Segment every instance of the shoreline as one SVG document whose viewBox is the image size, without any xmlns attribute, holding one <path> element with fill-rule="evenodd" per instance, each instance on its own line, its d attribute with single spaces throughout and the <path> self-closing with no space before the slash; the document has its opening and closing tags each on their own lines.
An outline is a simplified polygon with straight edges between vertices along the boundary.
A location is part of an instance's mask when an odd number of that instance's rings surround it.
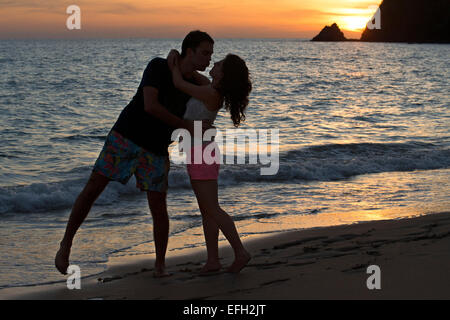
<svg viewBox="0 0 450 320">
<path fill-rule="evenodd" d="M 356 224 L 314 228 L 255 237 L 244 240 L 244 244 L 252 255 L 249 265 L 237 275 L 222 273 L 200 277 L 197 273 L 206 259 L 204 248 L 186 249 L 179 253 L 168 256 L 166 264 L 172 277 L 156 279 L 152 277 L 153 257 L 142 256 L 132 259 L 118 259 L 109 263 L 106 272 L 81 279 L 81 290 L 68 290 L 65 282 L 29 287 L 7 288 L 0 290 L 0 299 L 176 299 L 275 299 L 372 299 L 450 299 L 449 287 L 450 281 L 450 212 L 440 212 L 409 218 L 363 222 Z M 370 265 L 379 265 L 381 272 L 381 290 L 369 290 L 365 284 L 369 276 L 366 269 Z M 228 246 L 220 248 L 221 262 L 225 269 L 232 261 L 232 252 Z"/>
</svg>

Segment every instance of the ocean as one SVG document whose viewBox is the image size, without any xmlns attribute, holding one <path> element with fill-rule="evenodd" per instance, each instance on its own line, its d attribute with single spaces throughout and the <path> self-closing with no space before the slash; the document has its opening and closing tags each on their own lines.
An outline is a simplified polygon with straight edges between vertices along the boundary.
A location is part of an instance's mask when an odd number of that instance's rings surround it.
<svg viewBox="0 0 450 320">
<path fill-rule="evenodd" d="M 450 45 L 382 43 L 320 43 L 299 39 L 216 39 L 213 61 L 221 60 L 228 53 L 234 53 L 245 59 L 251 73 L 253 88 L 243 129 L 279 129 L 279 168 L 275 175 L 260 175 L 262 165 L 222 164 L 219 180 L 220 205 L 232 216 L 243 239 L 283 231 L 384 219 L 393 219 L 450 209 L 450 97 Z M 155 56 L 165 57 L 171 48 L 180 50 L 181 39 L 94 39 L 86 40 L 0 40 L 0 222 L 0 288 L 66 281 L 54 268 L 54 256 L 64 232 L 72 205 L 86 182 L 107 135 L 120 113 L 135 93 L 146 65 Z M 136 189 L 133 177 L 126 186 L 112 182 L 95 204 L 75 239 L 70 263 L 80 265 L 83 277 L 103 272 L 111 259 L 154 253 L 152 223 L 145 194 Z M 183 164 L 172 164 L 169 178 L 168 209 L 171 223 L 168 252 L 175 253 L 185 248 L 204 248 L 200 214 Z M 219 130 L 233 129 L 233 125 L 225 110 L 220 110 L 216 124 Z M 219 244 L 228 245 L 222 235 Z"/>
</svg>

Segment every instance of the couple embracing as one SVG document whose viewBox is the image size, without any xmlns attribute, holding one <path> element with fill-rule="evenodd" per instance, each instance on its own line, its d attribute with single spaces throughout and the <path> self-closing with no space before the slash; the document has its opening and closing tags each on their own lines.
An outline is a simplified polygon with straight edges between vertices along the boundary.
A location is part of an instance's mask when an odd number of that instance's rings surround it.
<svg viewBox="0 0 450 320">
<path fill-rule="evenodd" d="M 103 148 L 95 164 L 88 182 L 75 201 L 67 225 L 65 233 L 55 258 L 55 267 L 65 275 L 69 264 L 70 251 L 75 234 L 85 219 L 95 201 L 110 181 L 117 181 L 125 184 L 133 174 L 136 178 L 136 186 L 147 193 L 148 204 L 153 218 L 153 229 L 156 255 L 154 277 L 169 276 L 164 265 L 169 233 L 169 220 L 167 211 L 166 196 L 168 187 L 169 159 L 168 148 L 171 142 L 172 132 L 176 129 L 187 129 L 194 137 L 194 121 L 202 121 L 204 130 L 211 127 L 219 110 L 224 107 L 230 113 L 231 119 L 236 127 L 245 119 L 245 110 L 248 104 L 248 97 L 252 87 L 247 66 L 241 58 L 229 53 L 223 60 L 216 62 L 210 72 L 211 81 L 197 71 L 205 71 L 209 65 L 213 51 L 214 41 L 206 32 L 192 31 L 183 39 L 181 55 L 173 49 L 166 59 L 158 58 L 151 60 L 145 70 L 137 92 L 130 103 L 123 110 L 107 137 Z M 226 272 L 238 273 L 250 261 L 250 255 L 243 246 L 233 220 L 219 205 L 218 196 L 218 187 L 219 163 L 206 164 L 204 160 L 200 163 L 187 161 L 187 169 L 202 217 L 203 227 L 207 251 L 207 261 L 200 272 L 205 273 L 214 272 L 221 269 L 218 250 L 218 237 L 220 229 L 234 250 L 235 259 Z M 202 146 L 203 150 L 211 142 L 206 142 Z"/>
</svg>

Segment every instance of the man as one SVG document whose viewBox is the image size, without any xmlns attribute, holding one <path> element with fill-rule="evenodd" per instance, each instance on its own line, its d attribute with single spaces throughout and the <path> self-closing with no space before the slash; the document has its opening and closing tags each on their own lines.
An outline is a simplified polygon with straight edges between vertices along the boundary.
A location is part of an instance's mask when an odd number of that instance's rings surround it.
<svg viewBox="0 0 450 320">
<path fill-rule="evenodd" d="M 125 184 L 134 173 L 136 177 L 137 187 L 146 192 L 149 206 L 152 215 L 156 256 L 154 277 L 168 276 L 165 270 L 165 256 L 167 248 L 169 228 L 166 200 L 169 167 L 168 148 L 173 130 L 177 128 L 187 129 L 193 134 L 194 129 L 193 121 L 183 120 L 182 117 L 185 111 L 187 102 L 190 97 L 174 87 L 170 70 L 166 59 L 155 58 L 147 65 L 137 92 L 131 102 L 125 107 L 109 134 L 102 150 L 94 166 L 93 171 L 85 187 L 77 198 L 72 210 L 63 239 L 55 258 L 55 267 L 65 275 L 69 264 L 70 251 L 75 234 L 89 212 L 94 202 L 103 191 L 110 181 L 117 181 Z M 205 70 L 210 63 L 214 41 L 208 34 L 200 31 L 192 31 L 183 39 L 180 66 L 183 77 L 192 83 L 203 84 L 208 80 L 197 72 Z"/>
</svg>

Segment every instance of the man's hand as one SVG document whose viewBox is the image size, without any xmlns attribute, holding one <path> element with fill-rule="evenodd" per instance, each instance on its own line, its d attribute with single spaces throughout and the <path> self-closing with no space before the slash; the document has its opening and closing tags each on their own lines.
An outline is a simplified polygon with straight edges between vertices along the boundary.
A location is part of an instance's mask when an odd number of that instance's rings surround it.
<svg viewBox="0 0 450 320">
<path fill-rule="evenodd" d="M 191 137 L 194 137 L 194 121 L 192 120 L 183 120 L 182 124 L 182 128 L 183 128 L 189 131 L 191 135 Z M 212 121 L 208 120 L 202 120 L 202 135 L 209 129 L 214 128 L 216 127 L 212 126 Z"/>
<path fill-rule="evenodd" d="M 211 120 L 202 120 L 202 133 L 203 133 L 209 129 L 214 128 L 213 123 Z"/>
</svg>

